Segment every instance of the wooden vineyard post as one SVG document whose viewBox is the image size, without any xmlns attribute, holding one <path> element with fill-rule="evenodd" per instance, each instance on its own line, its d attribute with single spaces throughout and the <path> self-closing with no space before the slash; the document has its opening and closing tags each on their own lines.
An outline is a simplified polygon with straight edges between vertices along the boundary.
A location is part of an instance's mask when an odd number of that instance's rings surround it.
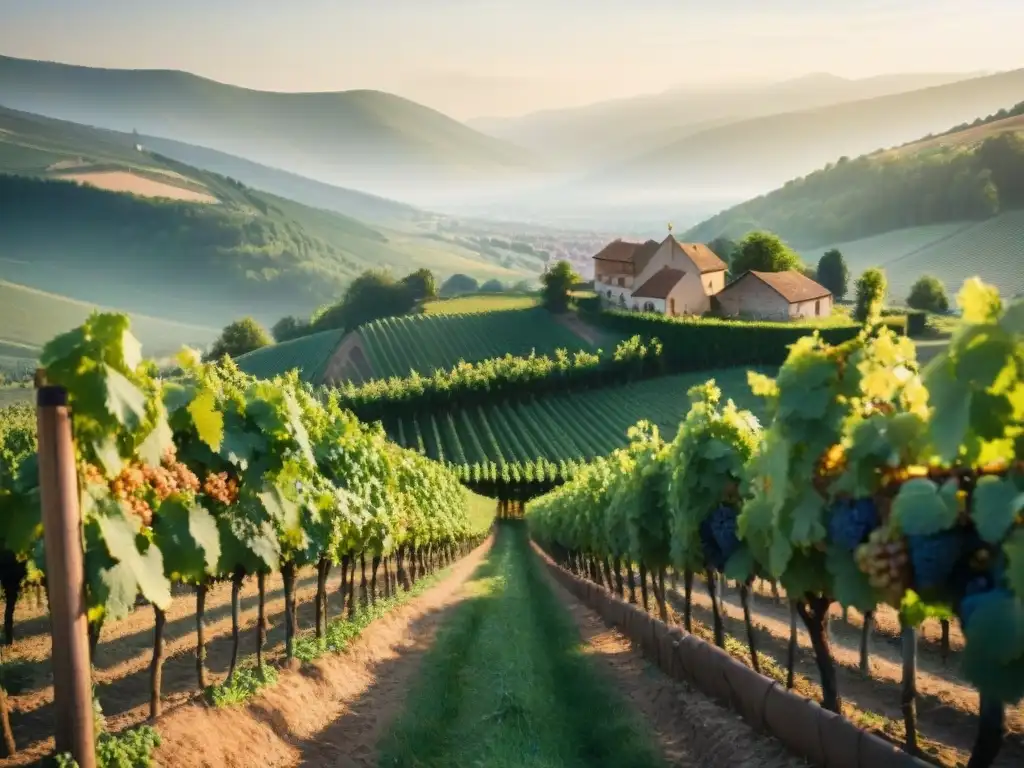
<svg viewBox="0 0 1024 768">
<path fill-rule="evenodd" d="M 51 621 L 56 753 L 70 753 L 81 768 L 95 768 L 94 720 L 85 598 L 84 561 L 76 463 L 66 391 L 60 387 L 42 385 L 37 390 L 37 420 L 39 479 Z"/>
</svg>

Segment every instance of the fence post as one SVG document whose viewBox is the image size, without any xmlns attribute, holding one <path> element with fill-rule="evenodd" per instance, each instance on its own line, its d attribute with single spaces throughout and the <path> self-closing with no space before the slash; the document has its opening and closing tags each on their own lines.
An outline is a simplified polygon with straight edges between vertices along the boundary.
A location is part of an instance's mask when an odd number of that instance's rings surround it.
<svg viewBox="0 0 1024 768">
<path fill-rule="evenodd" d="M 66 390 L 38 381 L 37 403 L 38 463 L 52 636 L 52 662 L 54 677 L 55 740 L 57 754 L 70 752 L 81 768 L 95 768 L 94 714 L 93 709 L 84 580 L 84 560 L 76 462 Z"/>
</svg>

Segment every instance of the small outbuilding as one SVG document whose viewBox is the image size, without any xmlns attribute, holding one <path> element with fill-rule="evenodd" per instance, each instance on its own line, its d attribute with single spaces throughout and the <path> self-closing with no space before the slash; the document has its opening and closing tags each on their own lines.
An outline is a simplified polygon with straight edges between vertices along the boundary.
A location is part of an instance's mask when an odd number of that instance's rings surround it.
<svg viewBox="0 0 1024 768">
<path fill-rule="evenodd" d="M 744 273 L 724 287 L 716 296 L 719 311 L 725 316 L 742 318 L 783 321 L 831 316 L 833 306 L 833 294 L 826 288 L 798 271 L 772 272 L 761 272 L 752 270 Z"/>
</svg>

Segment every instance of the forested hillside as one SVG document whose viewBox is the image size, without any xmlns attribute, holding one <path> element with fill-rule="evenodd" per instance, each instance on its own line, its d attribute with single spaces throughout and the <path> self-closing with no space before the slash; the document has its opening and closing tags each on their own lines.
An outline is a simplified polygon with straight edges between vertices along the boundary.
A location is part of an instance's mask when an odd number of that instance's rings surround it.
<svg viewBox="0 0 1024 768">
<path fill-rule="evenodd" d="M 686 238 L 705 242 L 721 235 L 736 237 L 754 229 L 771 229 L 799 247 L 812 247 L 863 238 L 893 230 L 960 221 L 980 220 L 1024 205 L 1024 125 L 1019 121 L 1024 109 L 1024 104 L 933 137 L 893 150 L 877 152 L 854 159 L 843 158 L 807 176 L 787 183 L 784 187 L 720 213 L 687 232 Z"/>
</svg>

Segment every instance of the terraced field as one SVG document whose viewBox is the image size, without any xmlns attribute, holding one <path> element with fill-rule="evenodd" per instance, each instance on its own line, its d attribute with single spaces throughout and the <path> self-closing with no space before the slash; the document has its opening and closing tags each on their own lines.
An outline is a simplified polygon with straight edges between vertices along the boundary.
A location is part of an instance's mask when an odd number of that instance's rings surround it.
<svg viewBox="0 0 1024 768">
<path fill-rule="evenodd" d="M 528 355 L 533 349 L 538 354 L 549 354 L 561 348 L 573 351 L 582 349 L 594 350 L 590 343 L 552 318 L 545 309 L 530 308 L 493 312 L 406 316 L 387 318 L 362 326 L 359 331 L 376 377 L 407 376 L 414 370 L 427 376 L 437 369 L 451 368 L 461 360 L 472 362 L 511 354 L 517 356 Z"/>
<path fill-rule="evenodd" d="M 310 382 L 317 382 L 322 376 L 325 367 L 344 335 L 344 330 L 329 330 L 292 340 L 271 345 L 240 356 L 236 360 L 239 368 L 248 374 L 262 378 L 269 378 L 293 369 L 299 369 L 301 379 Z"/>
<path fill-rule="evenodd" d="M 658 378 L 630 385 L 538 399 L 527 403 L 467 408 L 456 412 L 424 414 L 416 417 L 396 419 L 384 425 L 390 437 L 404 446 L 418 450 L 433 459 L 458 465 L 523 463 L 543 458 L 553 462 L 596 458 L 626 444 L 626 430 L 642 418 L 657 424 L 667 438 L 673 437 L 690 404 L 686 392 L 692 386 L 713 377 L 726 395 L 741 405 L 755 411 L 759 404 L 747 387 L 747 368 L 733 368 Z"/>
<path fill-rule="evenodd" d="M 464 296 L 448 299 L 442 299 L 426 303 L 423 308 L 425 314 L 431 315 L 440 314 L 465 314 L 487 312 L 500 310 L 524 309 L 538 306 L 537 296 L 513 294 L 494 294 L 492 295 L 478 295 Z"/>
</svg>

